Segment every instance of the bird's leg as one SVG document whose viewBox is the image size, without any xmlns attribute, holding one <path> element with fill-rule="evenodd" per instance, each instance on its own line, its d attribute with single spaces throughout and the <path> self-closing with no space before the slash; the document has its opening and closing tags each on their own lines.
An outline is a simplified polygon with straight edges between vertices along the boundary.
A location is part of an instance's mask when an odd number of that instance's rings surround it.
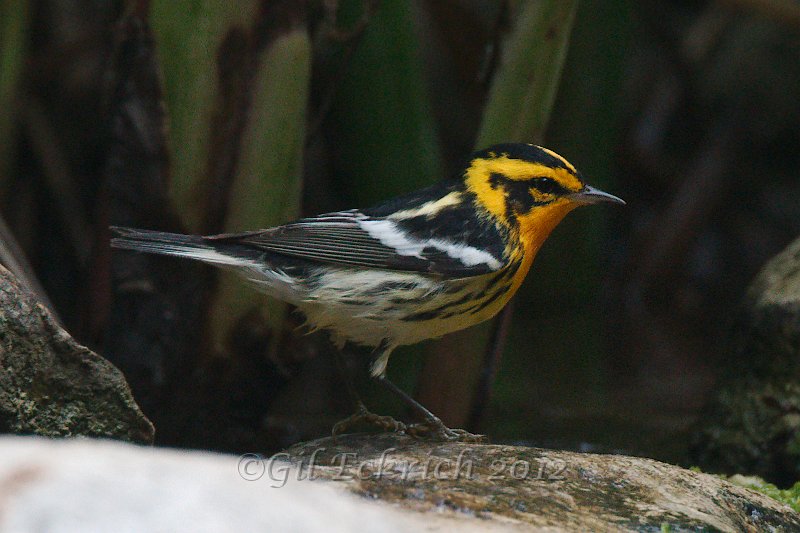
<svg viewBox="0 0 800 533">
<path fill-rule="evenodd" d="M 338 435 L 343 433 L 355 425 L 363 423 L 378 427 L 385 431 L 398 432 L 406 431 L 406 425 L 389 416 L 378 415 L 369 411 L 366 407 L 356 391 L 346 362 L 342 353 L 334 347 L 334 351 L 338 369 L 348 391 L 349 395 L 356 407 L 356 412 L 348 417 L 336 423 L 332 429 L 332 435 L 334 438 Z"/>
<path fill-rule="evenodd" d="M 453 429 L 449 428 L 435 415 L 384 376 L 378 376 L 378 381 L 399 398 L 419 416 L 424 419 L 424 423 L 410 425 L 405 430 L 409 435 L 419 438 L 431 438 L 435 440 L 448 441 L 473 442 L 485 442 L 487 438 L 483 435 L 472 434 L 462 429 Z"/>
</svg>

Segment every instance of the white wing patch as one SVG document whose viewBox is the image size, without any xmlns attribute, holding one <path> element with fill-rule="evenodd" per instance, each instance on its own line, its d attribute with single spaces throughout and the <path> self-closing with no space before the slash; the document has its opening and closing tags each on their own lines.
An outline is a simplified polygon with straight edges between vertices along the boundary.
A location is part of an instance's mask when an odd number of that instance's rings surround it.
<svg viewBox="0 0 800 533">
<path fill-rule="evenodd" d="M 365 217 L 357 220 L 359 227 L 366 232 L 371 237 L 377 240 L 385 246 L 391 248 L 400 255 L 416 257 L 422 259 L 421 253 L 425 246 L 421 241 L 413 240 L 408 237 L 407 234 L 398 229 L 397 225 L 389 220 L 367 219 Z"/>
<path fill-rule="evenodd" d="M 443 251 L 450 257 L 458 260 L 468 266 L 475 266 L 481 264 L 485 264 L 493 270 L 499 269 L 502 265 L 494 256 L 487 252 L 468 245 L 458 244 L 443 240 L 437 239 L 430 239 L 427 244 Z"/>
<path fill-rule="evenodd" d="M 484 264 L 495 271 L 502 266 L 501 262 L 490 253 L 468 245 L 455 243 L 442 239 L 434 239 L 422 240 L 411 238 L 404 232 L 391 220 L 377 220 L 364 218 L 357 218 L 358 226 L 383 245 L 393 249 L 398 255 L 415 257 L 423 259 L 422 254 L 425 248 L 432 247 L 444 252 L 450 257 L 459 261 L 466 266 L 473 266 Z"/>
</svg>

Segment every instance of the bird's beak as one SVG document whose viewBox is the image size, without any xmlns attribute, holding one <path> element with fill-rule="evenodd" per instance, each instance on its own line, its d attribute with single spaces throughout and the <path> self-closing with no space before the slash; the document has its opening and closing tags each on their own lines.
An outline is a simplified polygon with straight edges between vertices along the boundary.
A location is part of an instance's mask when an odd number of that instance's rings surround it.
<svg viewBox="0 0 800 533">
<path fill-rule="evenodd" d="M 588 185 L 585 185 L 581 190 L 568 196 L 575 202 L 583 204 L 593 204 L 605 202 L 626 205 L 625 201 L 618 197 Z"/>
</svg>

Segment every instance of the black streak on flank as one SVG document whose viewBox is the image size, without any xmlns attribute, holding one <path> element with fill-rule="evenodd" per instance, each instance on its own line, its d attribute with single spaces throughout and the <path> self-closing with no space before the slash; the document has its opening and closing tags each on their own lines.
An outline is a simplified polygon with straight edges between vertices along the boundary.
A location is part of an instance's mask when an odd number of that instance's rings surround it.
<svg viewBox="0 0 800 533">
<path fill-rule="evenodd" d="M 478 306 L 470 311 L 471 314 L 475 314 L 481 311 L 497 300 L 499 298 L 506 293 L 507 293 L 511 286 L 510 284 L 499 287 L 495 293 L 484 301 Z"/>
<path fill-rule="evenodd" d="M 510 281 L 516 274 L 522 262 L 521 260 L 517 260 L 509 265 L 507 269 L 505 269 L 505 274 L 504 276 L 506 280 Z"/>
<path fill-rule="evenodd" d="M 401 319 L 405 321 L 415 321 L 426 320 L 434 318 L 442 318 L 443 312 L 444 311 L 453 307 L 461 305 L 475 298 L 473 293 L 467 293 L 461 298 L 455 301 L 449 302 L 429 311 L 414 313 Z"/>
<path fill-rule="evenodd" d="M 509 264 L 509 266 L 493 275 L 487 280 L 484 291 L 487 291 L 494 286 L 510 280 L 518 269 L 521 262 L 517 261 Z"/>
<path fill-rule="evenodd" d="M 412 314 L 402 318 L 402 320 L 407 321 L 424 321 L 434 319 L 440 316 L 439 312 L 436 310 L 429 311 Z"/>
<path fill-rule="evenodd" d="M 370 306 L 374 303 L 372 302 L 367 300 L 359 299 L 348 299 L 343 302 L 349 305 L 360 306 L 365 307 Z"/>
</svg>

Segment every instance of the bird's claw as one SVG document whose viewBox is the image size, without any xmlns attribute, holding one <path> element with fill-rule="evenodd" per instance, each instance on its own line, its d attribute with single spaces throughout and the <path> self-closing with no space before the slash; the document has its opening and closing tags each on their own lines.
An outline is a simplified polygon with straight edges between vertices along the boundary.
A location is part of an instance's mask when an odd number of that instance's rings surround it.
<svg viewBox="0 0 800 533">
<path fill-rule="evenodd" d="M 446 426 L 439 418 L 433 420 L 429 420 L 423 423 L 413 424 L 407 427 L 405 431 L 409 436 L 419 439 L 447 442 L 484 443 L 489 439 L 484 435 L 474 434 L 462 429 L 453 429 Z"/>
<path fill-rule="evenodd" d="M 352 415 L 336 423 L 332 429 L 332 436 L 335 438 L 355 425 L 363 423 L 379 428 L 386 432 L 406 432 L 407 425 L 389 416 L 378 415 L 369 411 L 363 404 L 359 404 L 357 411 Z"/>
<path fill-rule="evenodd" d="M 429 419 L 422 423 L 408 425 L 389 416 L 378 415 L 369 411 L 363 404 L 359 404 L 356 413 L 336 423 L 331 430 L 333 439 L 358 424 L 367 424 L 379 428 L 385 432 L 404 433 L 416 439 L 433 441 L 446 442 L 487 443 L 487 436 L 478 434 L 474 434 L 462 429 L 453 429 L 448 427 L 438 418 Z"/>
</svg>

